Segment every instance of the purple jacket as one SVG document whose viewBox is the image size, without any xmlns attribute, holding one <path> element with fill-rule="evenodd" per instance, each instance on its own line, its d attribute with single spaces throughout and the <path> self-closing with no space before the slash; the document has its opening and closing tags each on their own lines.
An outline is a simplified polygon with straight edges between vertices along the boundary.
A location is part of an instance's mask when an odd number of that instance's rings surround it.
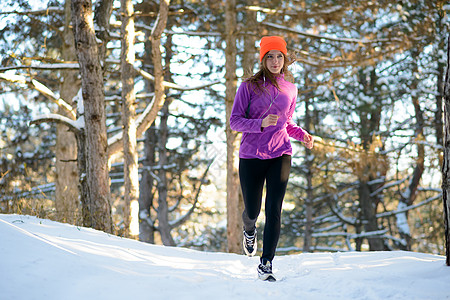
<svg viewBox="0 0 450 300">
<path fill-rule="evenodd" d="M 297 95 L 298 91 L 295 85 L 285 80 L 283 75 L 277 79 L 280 88 L 280 92 L 275 86 L 270 83 L 266 84 L 266 88 L 269 93 L 257 91 L 256 93 L 249 82 L 243 82 L 238 89 L 232 110 L 230 120 L 230 126 L 232 130 L 243 132 L 239 154 L 239 158 L 249 159 L 253 158 L 264 159 L 269 159 L 279 157 L 285 154 L 292 155 L 292 149 L 289 137 L 302 141 L 306 131 L 297 125 L 291 120 L 295 109 Z M 261 127 L 262 121 L 268 114 L 275 114 L 279 116 L 276 126 L 270 126 L 263 129 Z M 250 103 L 250 107 L 247 119 L 246 113 Z"/>
</svg>

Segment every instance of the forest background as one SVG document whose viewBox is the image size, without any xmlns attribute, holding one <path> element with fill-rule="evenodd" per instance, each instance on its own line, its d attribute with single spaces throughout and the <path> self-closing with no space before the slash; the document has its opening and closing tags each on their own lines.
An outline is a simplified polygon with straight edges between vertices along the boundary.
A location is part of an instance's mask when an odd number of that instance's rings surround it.
<svg viewBox="0 0 450 300">
<path fill-rule="evenodd" d="M 242 228 L 239 220 L 242 204 L 236 166 L 240 135 L 230 130 L 227 122 L 238 83 L 258 68 L 258 43 L 262 35 L 281 35 L 287 40 L 288 50 L 297 56 L 291 67 L 299 93 L 295 121 L 316 137 L 315 149 L 308 150 L 294 140 L 293 168 L 284 205 L 279 253 L 324 251 L 407 250 L 439 254 L 445 253 L 441 177 L 443 154 L 443 93 L 450 5 L 445 1 L 255 1 L 123 1 L 97 0 L 92 7 L 90 1 L 8 1 L 3 2 L 0 14 L 0 115 L 0 187 L 0 212 L 27 214 L 94 228 L 151 243 L 189 247 L 211 251 L 240 252 Z M 85 77 L 86 71 L 97 74 L 96 78 Z"/>
</svg>

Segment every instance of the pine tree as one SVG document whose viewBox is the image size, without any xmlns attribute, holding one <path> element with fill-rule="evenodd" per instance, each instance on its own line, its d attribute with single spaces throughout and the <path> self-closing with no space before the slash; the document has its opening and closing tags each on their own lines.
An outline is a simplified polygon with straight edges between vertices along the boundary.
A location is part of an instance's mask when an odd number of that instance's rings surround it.
<svg viewBox="0 0 450 300">
<path fill-rule="evenodd" d="M 90 0 L 73 0 L 72 5 L 73 19 L 72 19 L 77 56 L 80 68 L 84 108 L 85 130 L 84 128 L 85 140 L 84 148 L 78 150 L 85 151 L 85 155 L 78 154 L 86 159 L 86 170 L 85 179 L 87 187 L 86 194 L 82 195 L 83 203 L 83 225 L 108 232 L 111 232 L 112 228 L 108 165 L 106 126 L 106 118 L 104 104 L 103 75 L 94 28 L 92 10 L 92 4 Z"/>
</svg>

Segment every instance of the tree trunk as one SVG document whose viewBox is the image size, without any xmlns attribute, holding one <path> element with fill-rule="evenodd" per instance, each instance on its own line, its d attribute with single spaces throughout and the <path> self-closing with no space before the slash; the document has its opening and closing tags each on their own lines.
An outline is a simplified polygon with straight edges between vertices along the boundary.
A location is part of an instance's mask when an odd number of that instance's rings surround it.
<svg viewBox="0 0 450 300">
<path fill-rule="evenodd" d="M 79 204 L 78 178 L 77 161 L 77 142 L 74 133 L 68 130 L 67 126 L 60 124 L 56 124 L 56 160 L 55 165 L 56 169 L 55 206 L 58 221 L 73 224 L 77 224 L 80 205 Z M 76 56 L 74 43 L 73 30 L 69 27 L 71 20 L 71 10 L 70 1 L 66 0 L 65 5 L 65 23 L 63 33 L 62 58 L 66 61 L 76 61 Z M 80 87 L 80 82 L 78 78 L 78 72 L 71 70 L 64 70 L 60 73 L 63 79 L 60 88 L 60 95 L 68 104 L 73 105 L 73 99 L 77 94 Z M 70 114 L 64 109 L 59 108 L 58 113 L 74 120 L 74 116 Z"/>
<path fill-rule="evenodd" d="M 442 169 L 442 181 L 443 203 L 444 216 L 445 234 L 446 262 L 447 266 L 450 266 L 450 69 L 450 34 L 449 36 L 447 46 L 447 69 L 445 78 L 444 97 L 444 153 Z"/>
<path fill-rule="evenodd" d="M 121 30 L 122 36 L 121 59 L 122 104 L 123 143 L 124 161 L 124 211 L 123 215 L 125 228 L 130 236 L 136 236 L 139 234 L 138 215 L 139 182 L 138 165 L 138 158 L 136 136 L 136 128 L 135 119 L 136 113 L 135 104 L 136 100 L 134 88 L 134 63 L 135 59 L 134 40 L 135 36 L 133 15 L 134 11 L 132 1 L 130 0 L 121 0 L 122 20 Z"/>
<path fill-rule="evenodd" d="M 72 0 L 72 23 L 74 32 L 75 44 L 80 68 L 82 88 L 82 95 L 84 103 L 85 133 L 86 171 L 85 177 L 87 184 L 87 198 L 84 202 L 88 207 L 84 210 L 87 214 L 83 216 L 84 225 L 100 230 L 108 232 L 112 232 L 109 179 L 108 168 L 106 122 L 102 69 L 99 58 L 92 13 L 92 2 L 89 0 Z"/>
<path fill-rule="evenodd" d="M 154 223 L 151 214 L 154 196 L 153 187 L 154 178 L 151 173 L 152 172 L 151 167 L 155 166 L 155 150 L 157 141 L 156 130 L 155 126 L 153 125 L 145 132 L 144 147 L 145 158 L 144 156 L 142 175 L 140 183 L 139 204 L 139 240 L 148 243 L 154 243 Z"/>
<path fill-rule="evenodd" d="M 154 70 L 154 74 L 155 80 L 154 82 L 155 104 L 149 114 L 149 119 L 154 120 L 157 114 L 160 110 L 165 100 L 165 90 L 163 82 L 164 81 L 163 74 L 162 57 L 160 48 L 161 44 L 161 36 L 163 32 L 166 27 L 170 0 L 160 0 L 159 12 L 158 15 L 157 20 L 152 30 L 151 38 L 152 46 L 151 50 Z"/>
<path fill-rule="evenodd" d="M 306 156 L 305 160 L 306 166 L 306 178 L 307 186 L 305 204 L 305 230 L 304 237 L 303 252 L 311 252 L 312 243 L 313 221 L 313 180 L 312 168 L 314 159 L 311 155 L 311 150 L 306 149 Z M 311 113 L 309 109 L 309 103 L 312 95 L 307 92 L 305 102 L 305 130 L 310 133 L 311 129 L 312 123 Z"/>
<path fill-rule="evenodd" d="M 159 229 L 161 236 L 164 245 L 174 246 L 175 244 L 171 232 L 173 225 L 170 224 L 169 216 L 168 187 L 167 172 L 165 167 L 168 163 L 168 156 L 167 145 L 169 134 L 168 120 L 170 103 L 173 100 L 166 98 L 164 105 L 161 111 L 159 142 L 159 149 L 160 181 L 158 186 L 159 202 L 158 211 Z M 168 35 L 166 40 L 165 49 L 165 70 L 166 70 L 164 78 L 167 82 L 172 80 L 170 70 L 170 62 L 172 55 L 172 35 Z"/>
<path fill-rule="evenodd" d="M 245 34 L 243 38 L 244 38 L 244 48 L 245 50 L 242 57 L 243 77 L 247 78 L 253 75 L 253 71 L 256 59 L 257 50 L 255 46 L 256 40 L 256 35 Z M 257 28 L 258 24 L 257 19 L 257 14 L 255 11 L 247 10 L 245 13 L 245 25 L 247 30 L 251 32 L 257 32 Z M 247 5 L 257 5 L 257 0 L 251 0 Z"/>
<path fill-rule="evenodd" d="M 225 4 L 226 36 L 225 34 L 226 44 L 225 54 L 226 60 L 226 72 L 225 76 L 226 82 L 226 94 L 225 98 L 226 112 L 226 128 L 227 150 L 227 233 L 228 251 L 232 253 L 242 253 L 242 208 L 240 204 L 243 202 L 240 196 L 240 190 L 238 172 L 238 163 L 237 150 L 239 142 L 237 137 L 237 133 L 232 131 L 229 124 L 229 120 L 236 92 L 237 85 L 236 68 L 236 57 L 237 53 L 236 42 L 236 0 L 229 0 Z"/>
<path fill-rule="evenodd" d="M 166 171 L 164 167 L 167 165 L 168 160 L 166 147 L 168 136 L 168 126 L 167 124 L 169 112 L 170 98 L 167 98 L 161 111 L 159 134 L 159 171 L 158 194 L 158 214 L 159 230 L 163 244 L 167 246 L 174 246 L 175 243 L 171 235 L 171 227 L 169 221 L 168 189 L 168 184 Z"/>
<path fill-rule="evenodd" d="M 144 132 L 144 155 L 142 175 L 140 182 L 139 205 L 139 230 L 140 228 L 139 237 L 140 241 L 150 243 L 154 243 L 154 237 L 155 229 L 154 222 L 152 218 L 152 210 L 154 199 L 154 177 L 156 177 L 151 168 L 156 165 L 156 154 L 157 138 L 156 127 L 154 123 Z M 151 50 L 151 38 L 150 34 L 146 33 L 146 38 L 144 44 L 145 49 L 143 59 L 143 64 L 146 72 L 153 74 Z M 150 93 L 154 92 L 153 82 L 145 81 L 145 89 L 146 93 Z"/>
<path fill-rule="evenodd" d="M 371 192 L 368 183 L 360 179 L 359 187 L 358 190 L 362 216 L 364 217 L 361 219 L 365 221 L 364 228 L 366 232 L 370 232 L 379 230 L 377 221 L 376 216 L 376 205 L 371 196 L 370 195 Z M 383 251 L 385 247 L 382 239 L 378 237 L 369 237 L 368 239 L 369 247 L 370 251 Z"/>
<path fill-rule="evenodd" d="M 370 195 L 373 191 L 368 183 L 376 175 L 370 173 L 370 165 L 363 167 L 363 171 L 358 174 L 359 180 L 358 192 L 361 211 L 361 221 L 364 222 L 364 230 L 367 232 L 375 231 L 379 230 L 378 225 L 378 221 L 376 217 L 378 203 L 378 199 Z M 374 101 L 373 104 L 361 106 L 359 110 L 360 122 L 360 133 L 361 143 L 364 151 L 369 151 L 370 146 L 373 142 L 373 134 L 379 130 L 381 117 L 382 105 L 381 101 Z M 374 67 L 370 73 L 370 77 L 367 77 L 363 69 L 359 70 L 359 82 L 365 89 L 364 93 L 369 95 L 375 88 L 377 80 L 377 76 Z M 383 239 L 377 236 L 368 238 L 369 248 L 372 251 L 381 251 L 385 249 Z M 365 156 L 361 156 L 360 160 L 364 160 Z M 362 166 L 367 162 L 361 161 Z"/>
<path fill-rule="evenodd" d="M 443 145 L 443 135 L 444 137 L 443 130 L 443 113 L 442 109 L 443 105 L 443 97 L 444 91 L 443 93 L 445 71 L 445 67 L 444 63 L 438 62 L 437 75 L 436 73 L 437 90 L 438 92 L 436 96 L 436 108 L 434 121 L 436 134 L 436 143 L 439 145 Z"/>
<path fill-rule="evenodd" d="M 104 65 L 107 53 L 107 44 L 110 39 L 110 19 L 112 14 L 113 8 L 113 0 L 99 0 L 95 2 L 94 15 L 94 22 L 96 26 L 96 35 L 98 39 L 102 41 L 99 45 L 99 58 L 103 66 Z"/>
<path fill-rule="evenodd" d="M 155 80 L 154 84 L 155 102 L 156 105 L 152 108 L 151 114 L 156 115 L 161 110 L 161 106 L 165 103 L 165 93 L 162 60 L 162 56 L 160 48 L 161 44 L 161 35 L 166 27 L 170 0 L 161 0 L 160 3 L 158 17 L 151 34 L 152 48 L 151 50 L 153 63 Z M 168 209 L 167 202 L 161 201 L 167 199 L 167 182 L 164 180 L 165 176 L 164 170 L 161 170 L 159 178 L 164 181 L 158 183 L 159 200 L 158 201 L 158 213 L 159 229 L 162 241 L 164 245 L 173 245 L 174 243 L 171 237 L 168 216 Z M 165 156 L 158 158 L 161 166 L 165 165 Z M 162 117 L 161 119 L 160 131 L 164 121 Z M 165 150 L 165 142 L 160 142 L 160 147 L 164 144 L 164 152 Z M 160 135 L 160 140 L 164 138 Z M 160 149 L 160 156 L 162 150 Z"/>
</svg>

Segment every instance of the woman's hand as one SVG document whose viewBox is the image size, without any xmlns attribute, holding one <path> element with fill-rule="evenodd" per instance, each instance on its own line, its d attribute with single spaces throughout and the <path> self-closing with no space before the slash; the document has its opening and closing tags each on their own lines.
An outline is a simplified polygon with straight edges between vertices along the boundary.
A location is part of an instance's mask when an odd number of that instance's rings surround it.
<svg viewBox="0 0 450 300">
<path fill-rule="evenodd" d="M 314 137 L 308 133 L 307 132 L 303 138 L 303 143 L 304 141 L 305 145 L 308 149 L 312 149 L 314 145 Z"/>
<path fill-rule="evenodd" d="M 263 128 L 270 126 L 275 126 L 277 123 L 277 119 L 278 121 L 279 116 L 273 114 L 269 114 L 268 116 L 263 119 L 261 126 Z"/>
</svg>

